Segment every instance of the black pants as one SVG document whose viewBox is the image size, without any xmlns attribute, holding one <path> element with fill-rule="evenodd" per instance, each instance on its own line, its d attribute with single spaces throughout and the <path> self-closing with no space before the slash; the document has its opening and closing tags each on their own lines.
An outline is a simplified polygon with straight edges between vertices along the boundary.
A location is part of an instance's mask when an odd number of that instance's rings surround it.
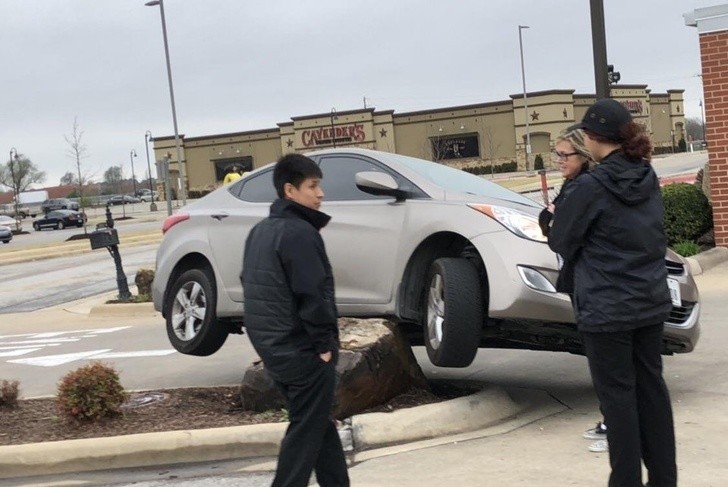
<svg viewBox="0 0 728 487">
<path fill-rule="evenodd" d="M 583 340 L 593 382 L 607 426 L 611 471 L 609 487 L 642 487 L 641 458 L 648 471 L 649 487 L 675 487 L 677 483 L 674 428 L 669 392 L 662 375 L 662 361 L 661 357 L 663 325 L 659 324 L 622 332 L 582 333 Z"/>
<path fill-rule="evenodd" d="M 320 487 L 349 487 L 349 482 L 346 461 L 341 442 L 331 413 L 334 397 L 336 379 L 334 360 L 328 363 L 321 362 L 315 355 L 310 358 L 316 362 L 312 368 L 312 372 L 300 380 L 287 381 L 275 380 L 276 384 L 286 398 L 288 406 L 290 423 L 282 442 L 273 487 L 302 487 L 307 486 L 313 469 Z"/>
</svg>

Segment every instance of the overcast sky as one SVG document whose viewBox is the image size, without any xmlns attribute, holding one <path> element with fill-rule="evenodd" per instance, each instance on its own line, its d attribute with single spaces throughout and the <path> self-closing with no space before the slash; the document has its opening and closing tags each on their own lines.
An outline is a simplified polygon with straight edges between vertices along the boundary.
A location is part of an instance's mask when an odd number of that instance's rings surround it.
<svg viewBox="0 0 728 487">
<path fill-rule="evenodd" d="M 522 91 L 517 25 L 530 25 L 523 35 L 527 90 L 574 89 L 579 93 L 594 93 L 589 0 L 372 0 L 356 2 L 345 0 L 164 0 L 180 134 L 195 136 L 273 127 L 295 116 L 360 108 L 365 104 L 398 112 L 502 100 Z M 159 7 L 145 7 L 145 0 L 0 0 L 0 153 L 4 162 L 13 146 L 48 174 L 46 185 L 56 185 L 64 172 L 76 170 L 63 135 L 70 135 L 77 116 L 89 157 L 83 161 L 84 171 L 100 180 L 109 166 L 122 164 L 126 178 L 130 176 L 130 150 L 138 152 L 134 164 L 137 179 L 146 177 L 144 134 L 149 129 L 154 136 L 173 135 L 173 129 Z M 685 26 L 682 13 L 722 3 L 718 0 L 605 0 L 608 60 L 622 74 L 621 84 L 648 84 L 654 92 L 685 88 L 685 114 L 700 118 L 701 82 L 697 29 Z"/>
</svg>

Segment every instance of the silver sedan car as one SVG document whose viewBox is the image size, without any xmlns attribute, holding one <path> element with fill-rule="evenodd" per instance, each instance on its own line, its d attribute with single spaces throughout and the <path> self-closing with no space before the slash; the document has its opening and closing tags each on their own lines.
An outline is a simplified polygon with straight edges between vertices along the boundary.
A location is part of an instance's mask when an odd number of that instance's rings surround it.
<svg viewBox="0 0 728 487">
<path fill-rule="evenodd" d="M 425 344 L 431 363 L 443 367 L 464 367 L 471 363 L 479 347 L 498 347 L 583 353 L 569 297 L 554 290 L 560 261 L 545 242 L 536 218 L 542 206 L 523 196 L 477 176 L 436 163 L 390 153 L 353 148 L 324 150 L 307 154 L 322 167 L 325 198 L 321 209 L 333 218 L 321 232 L 334 270 L 337 304 L 340 316 L 365 317 L 386 317 L 400 323 L 414 344 Z M 240 280 L 244 244 L 251 227 L 268 215 L 270 203 L 276 198 L 271 164 L 230 185 L 222 187 L 169 217 L 163 224 L 164 237 L 157 254 L 153 294 L 154 306 L 165 316 L 168 338 L 179 352 L 194 355 L 209 355 L 221 348 L 229 333 L 241 332 L 244 325 L 243 291 Z M 697 288 L 683 259 L 670 251 L 666 258 L 674 308 L 665 328 L 664 353 L 691 352 L 699 337 L 699 300 Z"/>
</svg>

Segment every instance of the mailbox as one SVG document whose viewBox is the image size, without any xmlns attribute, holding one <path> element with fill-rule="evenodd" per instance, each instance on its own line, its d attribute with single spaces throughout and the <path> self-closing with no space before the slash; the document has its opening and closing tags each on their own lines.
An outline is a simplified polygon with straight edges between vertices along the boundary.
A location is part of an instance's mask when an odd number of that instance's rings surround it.
<svg viewBox="0 0 728 487">
<path fill-rule="evenodd" d="M 117 230 L 112 228 L 102 228 L 104 229 L 97 230 L 90 233 L 90 244 L 92 249 L 97 249 L 119 244 L 119 240 Z"/>
</svg>

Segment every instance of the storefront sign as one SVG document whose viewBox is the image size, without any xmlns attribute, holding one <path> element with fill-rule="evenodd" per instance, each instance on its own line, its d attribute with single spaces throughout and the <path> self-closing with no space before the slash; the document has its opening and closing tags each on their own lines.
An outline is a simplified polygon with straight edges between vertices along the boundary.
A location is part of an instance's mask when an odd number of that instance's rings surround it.
<svg viewBox="0 0 728 487">
<path fill-rule="evenodd" d="M 627 100 L 622 102 L 625 107 L 630 113 L 639 114 L 643 114 L 643 105 L 642 100 Z"/>
<path fill-rule="evenodd" d="M 352 124 L 350 125 L 331 127 L 324 127 L 312 130 L 304 130 L 301 135 L 301 142 L 304 147 L 309 147 L 313 145 L 328 145 L 333 144 L 333 135 L 337 143 L 342 143 L 360 142 L 365 140 L 365 133 L 363 124 Z"/>
</svg>

